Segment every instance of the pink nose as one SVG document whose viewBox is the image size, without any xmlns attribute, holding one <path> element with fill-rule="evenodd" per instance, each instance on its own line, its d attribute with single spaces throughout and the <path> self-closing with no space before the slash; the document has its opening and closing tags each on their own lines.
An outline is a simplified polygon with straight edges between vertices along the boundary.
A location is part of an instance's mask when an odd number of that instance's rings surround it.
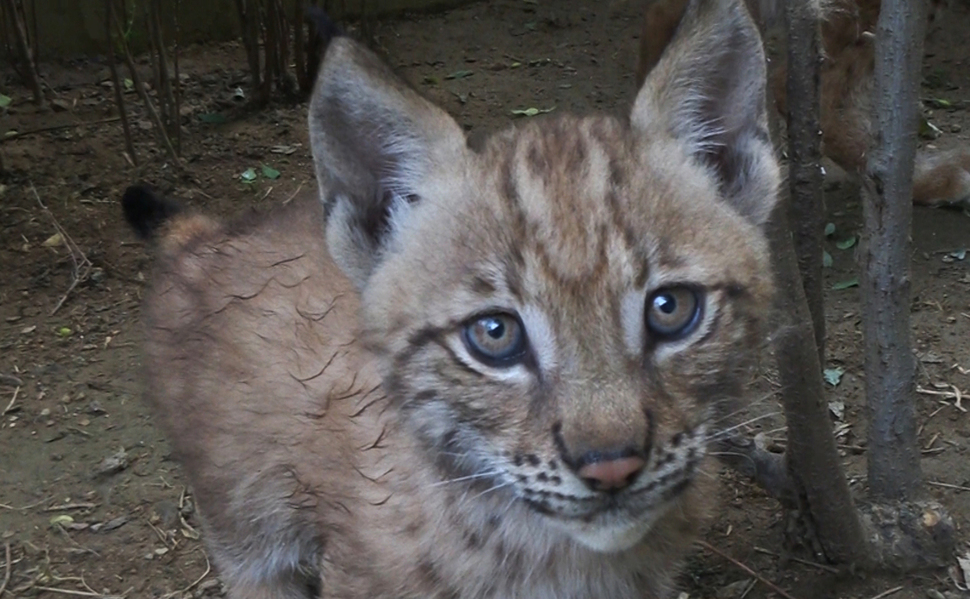
<svg viewBox="0 0 970 599">
<path fill-rule="evenodd" d="M 641 457 L 631 456 L 605 461 L 593 462 L 580 468 L 576 473 L 592 488 L 600 491 L 617 490 L 627 487 L 639 472 L 645 467 L 645 462 Z"/>
</svg>

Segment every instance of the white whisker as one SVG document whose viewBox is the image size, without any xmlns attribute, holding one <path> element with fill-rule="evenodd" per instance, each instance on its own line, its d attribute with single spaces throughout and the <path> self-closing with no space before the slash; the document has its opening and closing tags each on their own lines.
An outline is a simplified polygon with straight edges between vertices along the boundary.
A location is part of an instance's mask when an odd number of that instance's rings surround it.
<svg viewBox="0 0 970 599">
<path fill-rule="evenodd" d="M 715 440 L 729 436 L 732 433 L 746 426 L 762 420 L 775 417 L 780 415 L 780 412 L 772 412 L 751 418 L 729 427 L 719 430 L 708 436 L 708 441 Z"/>
<path fill-rule="evenodd" d="M 493 485 L 493 486 L 485 490 L 470 498 L 470 500 L 474 500 L 486 494 L 505 487 L 513 485 L 511 481 L 508 481 L 497 485 Z"/>
<path fill-rule="evenodd" d="M 493 470 L 460 477 L 456 478 L 443 480 L 429 485 L 432 488 L 444 485 L 478 479 L 487 478 L 491 478 L 502 473 L 498 470 Z"/>
</svg>

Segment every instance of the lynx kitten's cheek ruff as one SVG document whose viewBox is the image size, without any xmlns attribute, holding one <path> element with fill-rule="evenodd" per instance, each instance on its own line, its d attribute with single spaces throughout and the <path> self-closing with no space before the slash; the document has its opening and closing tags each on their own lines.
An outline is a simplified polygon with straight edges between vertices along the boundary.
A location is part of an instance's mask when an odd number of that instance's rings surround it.
<svg viewBox="0 0 970 599">
<path fill-rule="evenodd" d="M 715 477 L 705 454 L 740 402 L 759 348 L 772 294 L 763 226 L 775 202 L 778 172 L 766 131 L 764 58 L 758 33 L 740 0 L 694 0 L 674 40 L 642 86 L 627 122 L 603 116 L 539 118 L 494 136 L 473 152 L 455 121 L 395 77 L 372 53 L 345 37 L 330 42 L 311 103 L 309 125 L 320 195 L 228 224 L 182 210 L 138 186 L 125 192 L 124 211 L 138 231 L 156 236 L 159 257 L 146 303 L 148 395 L 192 485 L 209 549 L 232 598 L 419 599 L 612 599 L 668 597 L 680 560 L 708 515 Z"/>
</svg>

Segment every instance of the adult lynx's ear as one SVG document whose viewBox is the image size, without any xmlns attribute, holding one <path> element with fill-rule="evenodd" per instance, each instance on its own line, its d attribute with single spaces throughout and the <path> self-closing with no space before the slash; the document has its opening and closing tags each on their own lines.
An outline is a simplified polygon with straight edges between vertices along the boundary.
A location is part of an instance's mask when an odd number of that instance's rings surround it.
<svg viewBox="0 0 970 599">
<path fill-rule="evenodd" d="M 346 37 L 337 37 L 331 41 L 320 68 L 309 111 L 309 131 L 320 195 L 327 211 L 327 241 L 334 259 L 357 286 L 362 287 L 398 228 L 406 221 L 413 204 L 421 200 L 419 190 L 422 180 L 436 170 L 447 170 L 465 150 L 465 137 L 458 124 L 446 113 L 423 98 L 401 80 L 373 53 Z"/>
<path fill-rule="evenodd" d="M 764 224 L 776 202 L 780 174 L 768 133 L 765 95 L 766 65 L 760 35 L 741 0 L 690 0 L 676 34 L 657 64 L 650 72 L 636 98 L 631 117 L 632 127 L 641 136 L 669 135 L 686 145 L 687 152 L 709 168 L 718 180 L 722 194 L 740 213 L 758 225 Z"/>
</svg>

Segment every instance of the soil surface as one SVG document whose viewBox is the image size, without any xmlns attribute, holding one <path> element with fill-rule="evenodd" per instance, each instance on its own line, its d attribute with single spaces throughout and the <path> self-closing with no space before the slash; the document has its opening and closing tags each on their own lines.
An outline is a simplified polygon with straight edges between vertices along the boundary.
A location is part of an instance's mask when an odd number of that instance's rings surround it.
<svg viewBox="0 0 970 599">
<path fill-rule="evenodd" d="M 0 90 L 14 100 L 0 115 L 0 132 L 20 132 L 0 144 L 6 169 L 0 188 L 0 526 L 0 585 L 9 572 L 4 597 L 126 596 L 171 598 L 217 596 L 224 592 L 199 539 L 190 491 L 141 397 L 139 306 L 151 257 L 123 223 L 118 199 L 126 185 L 143 178 L 186 203 L 220 215 L 279 204 L 314 183 L 306 129 L 306 106 L 278 104 L 257 112 L 245 109 L 235 90 L 246 88 L 245 57 L 237 44 L 185 48 L 182 57 L 184 174 L 170 164 L 154 140 L 148 120 L 134 94 L 125 94 L 132 114 L 140 169 L 127 160 L 105 62 L 97 58 L 40 65 L 58 103 L 53 110 L 38 111 L 8 69 L 0 80 Z M 473 133 L 504 128 L 522 109 L 626 112 L 631 102 L 641 10 L 638 2 L 502 1 L 372 24 L 372 38 L 394 67 Z M 915 208 L 912 322 L 919 361 L 919 420 L 927 492 L 950 508 L 965 541 L 970 515 L 970 416 L 956 398 L 970 396 L 970 258 L 970 218 L 957 211 Z M 793 560 L 783 543 L 783 520 L 778 504 L 749 482 L 725 472 L 721 506 L 705 538 L 708 543 L 798 598 L 938 597 L 958 591 L 949 570 L 912 575 L 860 577 Z M 858 275 L 852 239 L 860 233 L 861 209 L 856 185 L 832 176 L 826 208 L 836 231 L 825 243 L 834 261 L 826 271 L 829 368 L 844 374 L 827 389 L 853 492 L 865 497 L 865 420 L 858 288 L 840 286 Z M 949 101 L 952 107 L 928 113 L 943 135 L 932 143 L 944 148 L 970 143 L 970 47 L 965 43 L 970 7 L 957 1 L 931 28 L 926 51 L 924 96 Z M 724 598 L 779 596 L 730 560 L 698 547 L 679 582 L 689 597 Z M 770 437 L 784 440 L 781 422 L 759 425 Z M 774 397 L 760 400 L 761 411 L 777 411 Z M 764 374 L 764 389 L 776 389 L 771 373 Z M 246 183 L 240 175 L 252 167 L 256 180 Z M 267 178 L 263 165 L 281 173 Z"/>
</svg>

